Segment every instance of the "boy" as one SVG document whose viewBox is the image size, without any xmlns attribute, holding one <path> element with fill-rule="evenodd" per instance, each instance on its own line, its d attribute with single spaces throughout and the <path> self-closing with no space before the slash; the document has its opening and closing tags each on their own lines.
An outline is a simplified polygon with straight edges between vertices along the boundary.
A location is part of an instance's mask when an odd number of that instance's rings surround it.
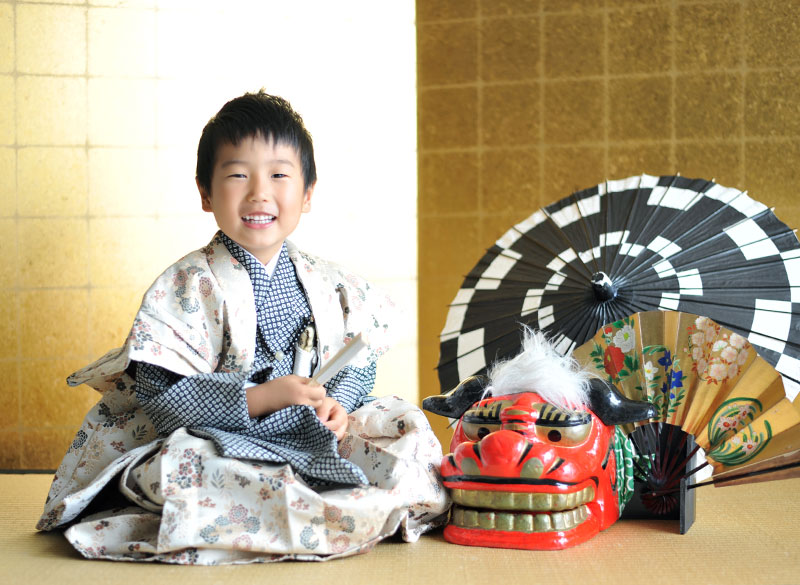
<svg viewBox="0 0 800 585">
<path fill-rule="evenodd" d="M 311 204 L 316 174 L 311 137 L 286 100 L 260 92 L 229 101 L 203 130 L 198 149 L 197 182 L 203 210 L 213 213 L 220 230 L 208 246 L 188 255 L 162 273 L 146 294 L 126 344 L 70 377 L 69 384 L 88 383 L 104 393 L 103 400 L 91 411 L 56 475 L 39 528 L 48 530 L 78 517 L 115 474 L 122 473 L 119 489 L 124 497 L 141 508 L 133 512 L 103 512 L 101 538 L 93 521 L 76 524 L 66 535 L 86 557 L 130 558 L 134 529 L 149 521 L 155 528 L 143 550 L 140 540 L 134 556 L 181 562 L 211 563 L 242 560 L 235 551 L 244 548 L 289 558 L 315 554 L 350 554 L 401 527 L 410 541 L 429 528 L 448 506 L 435 469 L 441 451 L 420 410 L 397 399 L 382 399 L 362 408 L 375 380 L 375 360 L 386 350 L 387 314 L 391 304 L 364 281 L 334 265 L 301 253 L 287 239 Z M 294 367 L 299 337 L 313 335 L 320 367 L 359 332 L 367 335 L 371 345 L 323 387 L 312 383 L 308 366 Z M 336 527 L 308 515 L 315 507 L 324 521 L 330 510 L 351 511 Z M 300 516 L 276 526 L 274 518 Z M 360 486 L 323 492 L 322 487 Z"/>
</svg>

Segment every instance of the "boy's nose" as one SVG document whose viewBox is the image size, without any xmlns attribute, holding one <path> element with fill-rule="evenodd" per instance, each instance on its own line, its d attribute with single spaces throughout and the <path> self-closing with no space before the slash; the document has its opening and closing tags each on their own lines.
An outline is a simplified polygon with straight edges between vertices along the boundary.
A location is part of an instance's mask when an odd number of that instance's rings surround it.
<svg viewBox="0 0 800 585">
<path fill-rule="evenodd" d="M 270 199 L 271 195 L 271 185 L 268 177 L 258 173 L 252 176 L 251 189 L 250 188 L 249 199 L 255 201 L 265 201 Z"/>
</svg>

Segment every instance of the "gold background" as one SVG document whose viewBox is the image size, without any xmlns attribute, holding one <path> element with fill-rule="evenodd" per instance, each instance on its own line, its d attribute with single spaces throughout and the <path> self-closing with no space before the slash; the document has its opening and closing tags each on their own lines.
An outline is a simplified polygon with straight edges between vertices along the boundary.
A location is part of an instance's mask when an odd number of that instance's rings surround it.
<svg viewBox="0 0 800 585">
<path fill-rule="evenodd" d="M 416 286 L 416 118 L 414 5 L 410 0 L 380 6 L 363 0 L 270 2 L 258 0 L 0 0 L 0 461 L 0 468 L 55 469 L 97 393 L 87 387 L 67 388 L 65 376 L 123 343 L 144 291 L 162 270 L 186 253 L 208 243 L 216 229 L 212 216 L 201 211 L 194 181 L 196 144 L 204 124 L 228 99 L 259 88 L 288 97 L 313 133 L 319 178 L 311 208 L 291 239 L 305 250 L 336 260 L 388 290 L 410 317 L 395 328 L 399 341 L 379 366 L 376 392 L 417 400 Z M 357 245 L 386 239 L 391 245 Z"/>
<path fill-rule="evenodd" d="M 557 0 L 417 0 L 419 197 L 419 298 L 420 392 L 422 397 L 440 392 L 436 371 L 439 337 L 448 308 L 464 277 L 483 254 L 504 232 L 539 208 L 602 181 L 641 174 L 715 178 L 718 183 L 748 191 L 753 198 L 776 208 L 777 215 L 791 227 L 800 227 L 800 50 L 800 3 L 795 1 Z M 450 436 L 444 417 L 430 416 L 446 451 Z"/>
<path fill-rule="evenodd" d="M 389 377 L 401 385 L 419 368 L 419 397 L 437 393 L 438 338 L 449 304 L 469 269 L 503 232 L 538 208 L 600 181 L 644 173 L 713 178 L 773 207 L 787 225 L 800 227 L 800 203 L 795 193 L 800 146 L 800 7 L 795 1 L 562 0 L 418 0 L 416 6 L 418 166 L 417 243 L 398 244 L 396 222 L 391 222 L 392 249 L 418 260 L 416 273 L 401 258 L 387 263 L 371 249 L 360 248 L 353 257 L 377 256 L 366 269 L 413 300 L 418 281 L 418 331 L 390 355 Z M 121 343 L 143 290 L 166 264 L 207 240 L 214 225 L 198 212 L 192 181 L 196 138 L 206 118 L 231 96 L 263 85 L 285 64 L 264 60 L 270 73 L 252 70 L 256 45 L 237 62 L 217 60 L 224 16 L 231 16 L 230 43 L 248 43 L 246 11 L 269 3 L 234 0 L 224 3 L 178 0 L 0 1 L 0 451 L 0 468 L 54 468 L 96 394 L 87 388 L 66 389 L 64 376 Z M 274 5 L 280 24 L 299 37 L 291 49 L 323 62 L 301 74 L 303 81 L 267 88 L 290 97 L 316 135 L 331 124 L 331 150 L 343 150 L 336 141 L 351 128 L 328 111 L 304 104 L 307 97 L 322 90 L 325 100 L 345 102 L 357 96 L 373 121 L 394 119 L 397 111 L 369 92 L 393 79 L 413 95 L 413 69 L 373 47 L 380 42 L 402 43 L 408 32 L 389 33 L 399 18 L 381 3 L 353 2 L 345 15 L 321 1 L 316 9 L 283 18 L 290 5 Z M 359 34 L 346 63 L 359 65 L 364 77 L 339 74 L 341 63 L 324 61 L 331 48 L 318 41 L 332 27 L 340 44 Z M 346 221 L 363 226 L 400 197 L 376 197 L 372 191 L 353 204 Z M 365 129 L 376 151 L 397 140 L 397 131 L 379 123 Z M 364 178 L 382 192 L 412 172 Z M 441 417 L 430 416 L 446 448 L 449 437 Z M 169 44 L 187 30 L 194 31 L 193 45 Z M 226 10 L 210 16 L 202 7 L 217 4 Z M 413 208 L 399 214 L 413 222 Z M 405 383 L 416 397 L 415 380 Z M 400 279 L 388 273 L 400 266 Z"/>
</svg>

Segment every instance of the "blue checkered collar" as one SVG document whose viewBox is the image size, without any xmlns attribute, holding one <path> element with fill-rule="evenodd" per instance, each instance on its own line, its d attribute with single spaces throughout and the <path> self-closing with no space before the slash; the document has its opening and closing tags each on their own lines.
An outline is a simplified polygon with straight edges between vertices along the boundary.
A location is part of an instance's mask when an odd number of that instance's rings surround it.
<svg viewBox="0 0 800 585">
<path fill-rule="evenodd" d="M 279 278 L 287 270 L 294 270 L 289 258 L 286 243 L 284 242 L 279 253 L 278 261 L 273 274 L 268 274 L 266 267 L 254 256 L 226 235 L 220 231 L 221 239 L 229 252 L 246 270 L 253 286 L 255 304 L 258 308 L 264 303 L 272 282 Z"/>
</svg>

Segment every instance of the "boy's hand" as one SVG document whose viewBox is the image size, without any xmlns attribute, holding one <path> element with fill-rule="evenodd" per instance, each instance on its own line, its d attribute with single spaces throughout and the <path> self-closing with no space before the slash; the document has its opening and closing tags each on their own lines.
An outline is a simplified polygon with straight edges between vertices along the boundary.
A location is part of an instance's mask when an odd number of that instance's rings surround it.
<svg viewBox="0 0 800 585">
<path fill-rule="evenodd" d="M 309 378 L 305 378 L 295 375 L 286 375 L 246 389 L 249 416 L 253 418 L 270 414 L 291 405 L 308 405 L 317 410 L 321 407 L 326 396 L 326 391 L 324 387 L 314 382 Z"/>
<path fill-rule="evenodd" d="M 323 401 L 322 405 L 316 409 L 317 415 L 325 426 L 331 430 L 336 436 L 338 441 L 342 439 L 346 431 L 348 424 L 348 416 L 346 410 L 339 402 L 332 398 L 326 396 Z"/>
</svg>

